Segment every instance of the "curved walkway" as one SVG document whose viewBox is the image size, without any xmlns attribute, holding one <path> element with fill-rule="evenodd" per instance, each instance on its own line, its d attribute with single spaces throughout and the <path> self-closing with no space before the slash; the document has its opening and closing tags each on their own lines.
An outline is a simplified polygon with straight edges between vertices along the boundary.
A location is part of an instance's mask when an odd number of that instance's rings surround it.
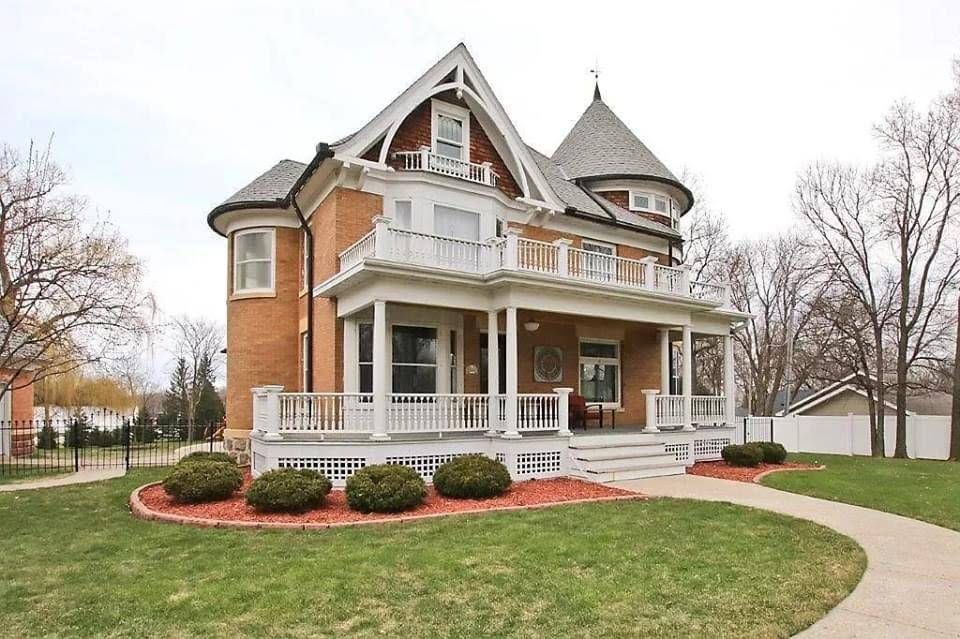
<svg viewBox="0 0 960 639">
<path fill-rule="evenodd" d="M 867 553 L 868 563 L 864 576 L 854 591 L 825 617 L 797 636 L 806 639 L 825 637 L 914 638 L 960 637 L 960 533 L 901 516 L 781 491 L 754 484 L 686 475 L 614 483 L 618 487 L 638 491 L 648 495 L 729 502 L 769 510 L 820 523 L 856 540 Z"/>
<path fill-rule="evenodd" d="M 86 483 L 121 477 L 125 475 L 125 470 L 121 467 L 116 468 L 94 469 L 85 469 L 74 473 L 30 481 L 26 481 L 0 485 L 0 492 L 10 492 L 63 486 Z"/>
</svg>

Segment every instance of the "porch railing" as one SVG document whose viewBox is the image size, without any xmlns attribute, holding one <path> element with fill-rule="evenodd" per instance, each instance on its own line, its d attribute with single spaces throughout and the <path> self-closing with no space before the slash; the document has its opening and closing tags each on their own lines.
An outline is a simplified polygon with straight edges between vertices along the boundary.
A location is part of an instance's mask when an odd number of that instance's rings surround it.
<svg viewBox="0 0 960 639">
<path fill-rule="evenodd" d="M 727 404 L 725 395 L 698 395 L 687 397 L 683 395 L 660 395 L 658 390 L 643 390 L 646 400 L 646 426 L 651 429 L 685 427 L 696 425 L 720 425 L 729 424 L 727 417 Z M 690 414 L 687 415 L 688 400 Z"/>
<path fill-rule="evenodd" d="M 384 417 L 386 434 L 518 431 L 566 431 L 566 393 L 571 389 L 558 389 L 557 393 L 521 394 L 516 395 L 516 429 L 506 423 L 506 395 L 495 395 L 496 405 L 491 412 L 489 394 L 442 394 L 386 393 Z M 375 402 L 373 393 L 309 393 L 283 392 L 281 385 L 253 388 L 254 429 L 273 439 L 288 434 L 372 434 L 376 433 Z"/>
<path fill-rule="evenodd" d="M 691 421 L 696 424 L 721 424 L 726 422 L 726 401 L 725 396 L 721 395 L 717 396 L 710 396 L 696 395 L 691 397 L 692 412 Z"/>
<path fill-rule="evenodd" d="M 639 260 L 598 253 L 572 247 L 567 239 L 550 243 L 522 237 L 511 231 L 504 237 L 482 242 L 458 239 L 392 227 L 389 218 L 377 217 L 375 230 L 363 237 L 340 254 L 340 272 L 345 271 L 368 257 L 477 274 L 487 274 L 501 269 L 536 273 L 568 279 L 649 291 L 729 305 L 729 288 L 721 284 L 691 279 L 688 268 L 659 265 L 653 256 Z"/>
<path fill-rule="evenodd" d="M 684 426 L 686 422 L 684 411 L 684 397 L 681 395 L 664 395 L 656 397 L 656 405 L 655 424 L 658 428 L 664 426 Z"/>
<path fill-rule="evenodd" d="M 422 149 L 417 151 L 395 152 L 394 157 L 400 161 L 402 170 L 413 171 L 426 171 L 458 178 L 489 186 L 496 187 L 499 179 L 498 174 L 492 170 L 490 163 L 477 164 L 437 154 L 428 149 Z"/>
</svg>

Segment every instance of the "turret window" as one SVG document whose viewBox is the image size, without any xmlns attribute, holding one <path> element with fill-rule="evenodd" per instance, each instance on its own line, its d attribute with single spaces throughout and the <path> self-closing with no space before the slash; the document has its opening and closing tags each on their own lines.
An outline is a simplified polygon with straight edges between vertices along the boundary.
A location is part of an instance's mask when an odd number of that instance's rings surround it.
<svg viewBox="0 0 960 639">
<path fill-rule="evenodd" d="M 662 197 L 655 197 L 655 208 L 656 212 L 661 213 L 668 215 L 667 203 L 667 199 Z"/>
<path fill-rule="evenodd" d="M 650 195 L 645 193 L 631 192 L 631 210 L 650 210 Z"/>
<path fill-rule="evenodd" d="M 273 229 L 251 229 L 235 232 L 233 252 L 234 258 L 234 293 L 274 293 L 275 233 Z"/>
</svg>

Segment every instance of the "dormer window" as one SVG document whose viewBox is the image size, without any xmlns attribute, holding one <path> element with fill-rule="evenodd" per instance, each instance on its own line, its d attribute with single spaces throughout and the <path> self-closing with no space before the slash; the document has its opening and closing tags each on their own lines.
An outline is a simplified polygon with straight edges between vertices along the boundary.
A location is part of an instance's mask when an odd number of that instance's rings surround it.
<svg viewBox="0 0 960 639">
<path fill-rule="evenodd" d="M 432 103 L 432 122 L 433 144 L 434 151 L 437 155 L 469 163 L 469 111 L 455 105 L 435 100 Z"/>
</svg>

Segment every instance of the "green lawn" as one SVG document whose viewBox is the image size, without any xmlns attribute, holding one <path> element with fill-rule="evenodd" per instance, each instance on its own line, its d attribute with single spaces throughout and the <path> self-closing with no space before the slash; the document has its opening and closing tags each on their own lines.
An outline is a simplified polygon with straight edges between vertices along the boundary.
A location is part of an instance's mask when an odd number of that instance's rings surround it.
<svg viewBox="0 0 960 639">
<path fill-rule="evenodd" d="M 786 637 L 820 618 L 853 588 L 865 567 L 865 555 L 852 540 L 812 523 L 727 504 L 674 500 L 595 504 L 391 525 L 310 532 L 201 529 L 133 520 L 125 502 L 130 489 L 160 475 L 157 471 L 136 471 L 126 478 L 82 486 L 0 495 L 0 626 L 7 637 L 191 637 L 224 636 L 275 637 L 353 636 L 456 637 Z"/>
<path fill-rule="evenodd" d="M 19 468 L 6 470 L 0 474 L 0 485 L 33 481 L 40 479 L 64 476 L 73 472 L 62 468 L 27 468 L 17 467 Z"/>
<path fill-rule="evenodd" d="M 899 514 L 960 531 L 960 463 L 927 460 L 879 459 L 868 457 L 858 457 L 806 454 L 791 454 L 790 460 L 825 464 L 826 471 L 775 473 L 762 478 L 763 484 L 774 488 Z"/>
</svg>

